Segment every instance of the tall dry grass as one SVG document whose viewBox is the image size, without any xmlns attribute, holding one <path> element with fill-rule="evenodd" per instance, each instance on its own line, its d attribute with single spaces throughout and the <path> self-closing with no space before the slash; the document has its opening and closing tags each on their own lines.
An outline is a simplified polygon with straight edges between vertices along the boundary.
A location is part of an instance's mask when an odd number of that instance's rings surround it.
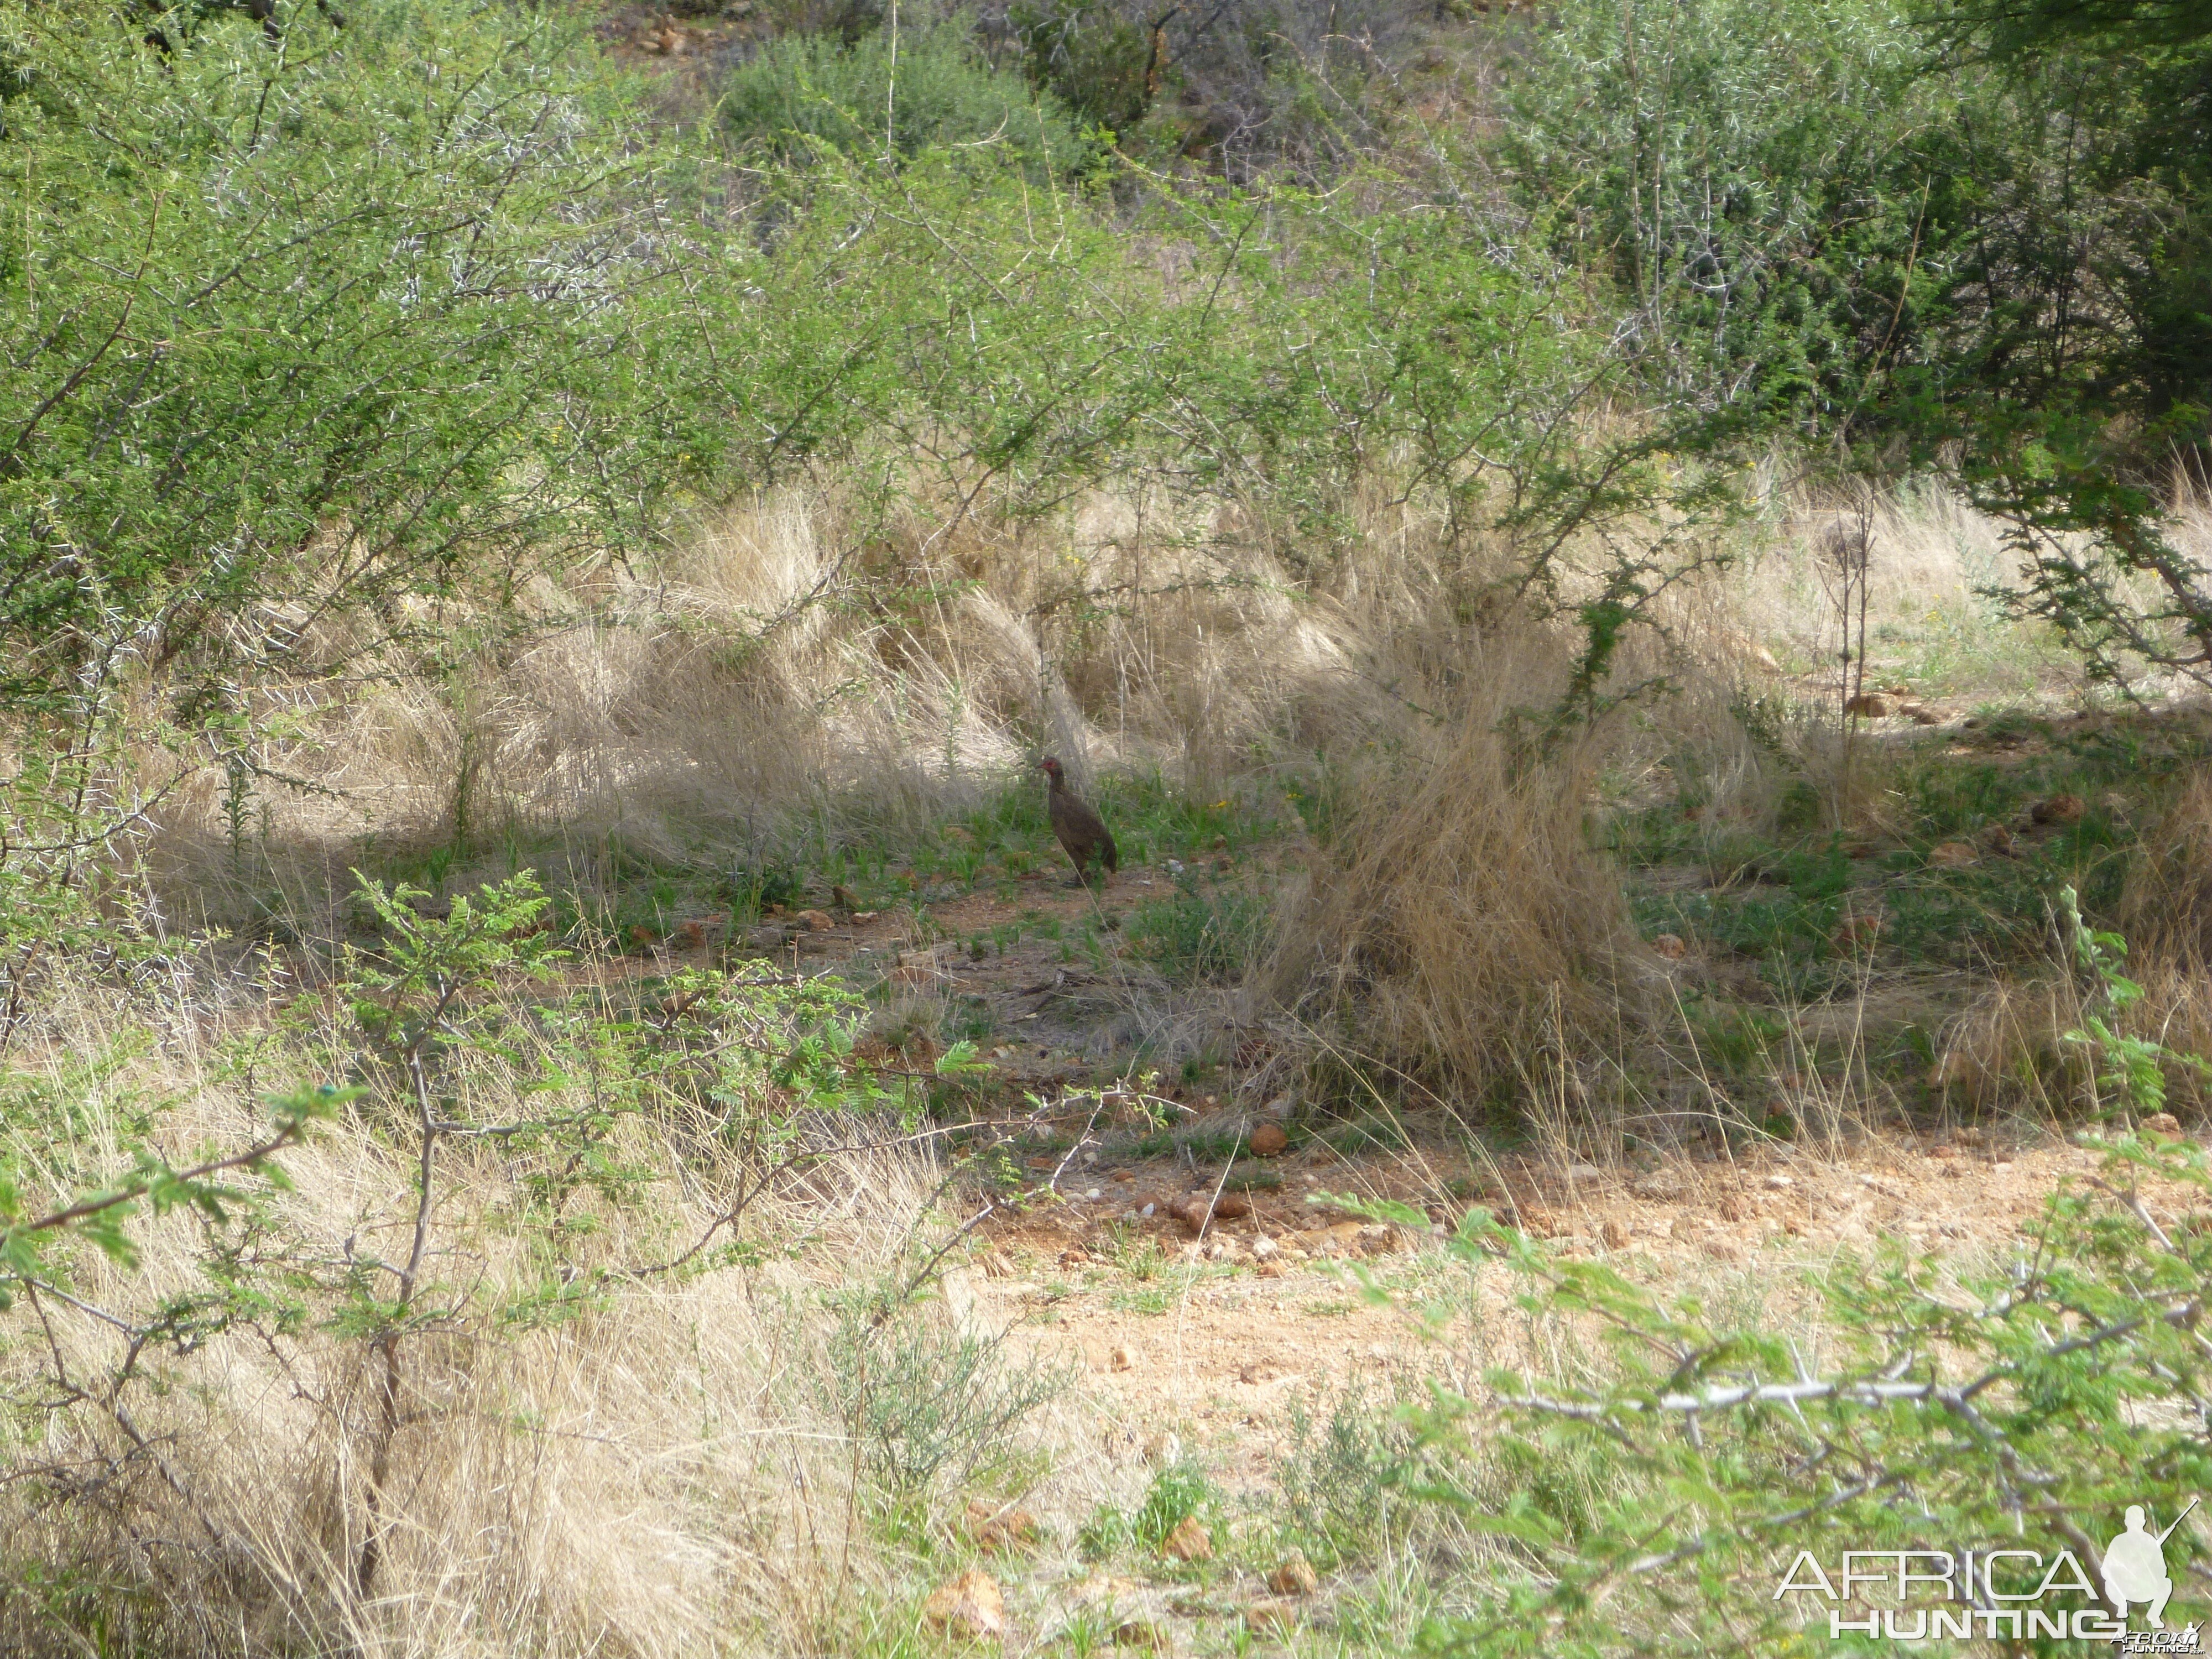
<svg viewBox="0 0 2212 1659">
<path fill-rule="evenodd" d="M 453 645 L 429 658 L 389 652 L 321 687 L 267 696 L 283 720 L 254 741 L 246 801 L 238 800 L 239 770 L 193 747 L 147 748 L 132 781 L 153 806 L 147 869 L 177 914 L 235 922 L 280 890 L 295 905 L 331 888 L 361 858 L 451 848 L 461 857 L 524 845 L 577 880 L 603 879 L 607 848 L 676 862 L 788 842 L 810 823 L 912 828 L 999 791 L 1039 751 L 1059 752 L 1079 785 L 1101 769 L 1155 769 L 1196 790 L 1242 773 L 1285 742 L 1310 748 L 1393 714 L 1389 684 L 1405 637 L 1428 631 L 1447 580 L 1438 526 L 1378 495 L 1354 543 L 1316 572 L 1255 517 L 1230 506 L 1097 494 L 1047 523 L 994 516 L 988 501 L 883 517 L 827 489 L 793 489 L 696 520 L 656 559 L 535 574 L 514 587 L 506 615 L 454 599 L 437 622 Z M 336 661 L 349 647 L 332 623 L 322 653 Z"/>
<path fill-rule="evenodd" d="M 0 1650 L 27 1658 L 100 1650 L 163 1656 L 774 1656 L 850 1652 L 911 1629 L 918 1571 L 884 1505 L 957 1515 L 965 1481 L 1019 1479 L 1046 1516 L 1097 1501 L 1080 1403 L 1047 1386 L 941 1301 L 877 1296 L 912 1280 L 951 1225 L 933 1207 L 941 1179 L 927 1152 L 894 1146 L 815 1164 L 747 1212 L 751 1264 L 597 1279 L 592 1272 L 665 1261 L 704 1235 L 738 1176 L 734 1154 L 663 1114 L 623 1116 L 597 1149 L 610 1167 L 649 1172 L 626 1203 L 581 1188 L 562 1208 L 560 1282 L 590 1288 L 576 1306 L 548 1300 L 550 1237 L 529 1189 L 544 1172 L 499 1138 L 447 1140 L 439 1163 L 430 1285 L 406 1341 L 405 1408 L 375 1508 L 386 1530 L 374 1584 L 360 1589 L 375 1408 L 374 1346 L 355 1333 L 346 1288 L 368 1262 L 403 1259 L 413 1206 L 410 1160 L 372 1098 L 283 1158 L 294 1188 L 242 1231 L 180 1212 L 134 1224 L 143 1258 L 135 1268 L 81 1259 L 72 1287 L 17 1304 L 0 1363 L 6 1480 L 0 1483 Z M 197 1007 L 164 1035 L 87 999 L 69 1005 L 45 1053 L 18 1056 L 15 1087 L 41 1081 L 83 1102 L 76 1142 L 9 1145 L 11 1167 L 57 1170 L 52 1197 L 72 1189 L 58 1167 L 118 1168 L 134 1109 L 164 1100 L 157 1138 L 177 1152 L 249 1137 L 256 1117 L 237 1068 L 241 1043 L 269 1076 L 312 1060 L 271 1034 L 261 1011 Z M 459 1086 L 478 1113 L 555 1115 L 568 1102 L 480 1055 Z M 181 1344 L 163 1335 L 234 1279 L 259 1296 Z M 906 1437 L 908 1462 L 888 1473 L 879 1451 L 887 1420 Z M 853 1386 L 861 1363 L 896 1370 L 901 1384 Z M 132 1054 L 88 1085 L 83 1055 Z M 911 1399 L 951 1377 L 957 1394 Z"/>
<path fill-rule="evenodd" d="M 999 511 L 989 494 L 882 508 L 830 484 L 795 485 L 691 520 L 653 553 L 520 573 L 495 594 L 455 596 L 408 619 L 444 642 L 437 651 L 349 654 L 373 629 L 339 616 L 301 625 L 295 659 L 347 665 L 342 675 L 259 694 L 273 720 L 252 745 L 247 781 L 202 745 L 151 746 L 137 757 L 132 786 L 152 806 L 149 872 L 176 907 L 229 921 L 326 889 L 363 855 L 431 848 L 553 848 L 580 880 L 602 879 L 608 848 L 665 861 L 758 849 L 809 823 L 915 825 L 1001 788 L 1036 752 L 1059 752 L 1080 786 L 1095 769 L 1155 769 L 1195 791 L 1279 759 L 1389 740 L 1470 666 L 1470 644 L 1523 629 L 1512 550 L 1466 536 L 1375 477 L 1342 503 L 1345 533 L 1319 550 L 1245 501 L 1175 494 L 1142 479 L 1090 494 L 1042 518 Z M 1756 812 L 1772 785 L 1732 709 L 1749 690 L 1815 707 L 1828 695 L 1837 640 L 1817 551 L 1833 513 L 1802 505 L 1678 556 L 1734 556 L 1725 577 L 1682 583 L 1655 612 L 1669 643 L 1615 675 L 1621 685 L 1660 672 L 1672 688 L 1649 709 L 1679 754 L 1698 756 L 1718 795 Z M 2002 577 L 2005 556 L 1996 526 L 1936 491 L 1884 499 L 1873 509 L 1871 627 L 1927 678 L 1957 691 L 2002 696 L 2061 675 L 2056 647 L 2037 630 L 1998 624 L 1978 589 Z M 1560 594 L 1570 605 L 1608 555 L 1593 548 L 1591 573 L 1562 566 Z"/>
<path fill-rule="evenodd" d="M 1565 678 L 1566 641 L 1535 631 L 1472 645 L 1466 678 L 1449 714 L 1404 727 L 1395 748 L 1361 764 L 1346 784 L 1303 903 L 1286 925 L 1286 943 L 1274 971 L 1276 995 L 1441 1099 L 1478 1097 L 1531 1050 L 1609 1044 L 1638 1022 L 1652 981 L 1616 875 L 1590 845 L 1595 772 L 1606 746 L 1602 731 L 1547 744 L 1540 721 L 1521 718 L 1552 705 Z"/>
</svg>

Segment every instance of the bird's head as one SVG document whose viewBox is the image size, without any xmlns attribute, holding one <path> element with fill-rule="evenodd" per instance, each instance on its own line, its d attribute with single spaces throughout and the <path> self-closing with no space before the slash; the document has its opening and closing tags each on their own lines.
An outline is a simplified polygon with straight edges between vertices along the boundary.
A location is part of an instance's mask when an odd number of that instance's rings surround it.
<svg viewBox="0 0 2212 1659">
<path fill-rule="evenodd" d="M 1061 764 L 1056 757 L 1046 756 L 1039 763 L 1039 769 L 1056 782 L 1063 778 Z"/>
</svg>

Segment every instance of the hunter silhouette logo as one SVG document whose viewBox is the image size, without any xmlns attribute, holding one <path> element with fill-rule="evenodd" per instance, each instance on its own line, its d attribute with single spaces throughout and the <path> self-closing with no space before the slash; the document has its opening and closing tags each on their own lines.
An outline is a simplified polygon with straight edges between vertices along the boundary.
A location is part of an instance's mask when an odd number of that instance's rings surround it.
<svg viewBox="0 0 2212 1659">
<path fill-rule="evenodd" d="M 2173 1589 L 2165 1568 L 2163 1543 L 2198 1504 L 2194 1498 L 2172 1524 L 2154 1535 L 2148 1531 L 2144 1507 L 2132 1505 L 2125 1511 L 2125 1530 L 2114 1537 L 2106 1548 L 2103 1563 L 2103 1582 L 2106 1597 L 2122 1620 L 2128 1618 L 2130 1603 L 2146 1604 L 2148 1626 L 2154 1630 L 2164 1630 L 2163 1612 Z"/>
<path fill-rule="evenodd" d="M 1801 1551 L 1774 1589 L 1773 1599 L 1810 1595 L 1827 1602 L 1829 1638 L 1851 1635 L 1910 1644 L 1942 1638 L 2024 1641 L 2041 1638 L 2107 1643 L 2121 1653 L 2203 1654 L 2199 1625 L 2169 1632 L 2162 1617 L 2175 1588 L 2163 1554 L 2166 1542 L 2199 1504 L 2193 1498 L 2163 1530 L 2153 1531 L 2147 1506 L 2130 1505 L 2123 1526 L 2101 1553 L 2101 1587 L 2070 1548 L 2051 1554 L 2021 1545 L 1952 1551 L 1926 1549 L 1845 1550 L 1838 1564 L 1825 1564 L 1810 1551 Z M 2141 1610 L 2148 1629 L 2130 1630 L 2130 1610 Z"/>
</svg>

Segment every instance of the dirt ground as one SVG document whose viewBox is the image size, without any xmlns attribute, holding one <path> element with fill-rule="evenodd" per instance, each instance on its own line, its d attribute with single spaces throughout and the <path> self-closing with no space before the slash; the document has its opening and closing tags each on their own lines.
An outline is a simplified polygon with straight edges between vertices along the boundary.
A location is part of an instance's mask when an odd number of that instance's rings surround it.
<svg viewBox="0 0 2212 1659">
<path fill-rule="evenodd" d="M 1200 1454 L 1231 1489 L 1264 1484 L 1281 1449 L 1291 1401 L 1322 1397 L 1359 1378 L 1451 1370 L 1462 1359 L 1443 1333 L 1470 1306 L 1501 1312 L 1507 1289 L 1450 1260 L 1443 1237 L 1472 1206 L 1487 1206 L 1572 1256 L 1604 1258 L 1638 1283 L 1670 1287 L 1749 1279 L 1771 1288 L 1841 1251 L 1867 1253 L 1883 1237 L 1961 1261 L 2008 1249 L 2060 1180 L 2092 1170 L 2096 1155 L 2051 1135 L 2010 1139 L 1984 1129 L 1888 1130 L 1857 1139 L 1840 1157 L 1781 1142 L 1608 1170 L 1516 1151 L 1470 1157 L 1442 1132 L 1396 1148 L 1347 1152 L 1315 1134 L 1261 1158 L 1256 1185 L 1224 1188 L 1228 1167 L 1192 1152 L 1249 1135 L 1284 1106 L 1238 1090 L 1233 1066 L 1195 1086 L 1156 1079 L 1142 1097 L 1102 1059 L 1126 1041 L 1150 970 L 1131 958 L 1115 924 L 1137 904 L 1173 891 L 1164 873 L 1127 871 L 1095 893 L 1048 870 L 999 882 L 995 890 L 924 890 L 899 910 L 777 914 L 735 944 L 738 950 L 867 985 L 888 979 L 889 1002 L 970 1009 L 1009 1102 L 1026 1102 L 1054 1138 L 1027 1159 L 1033 1198 L 977 1230 L 971 1261 L 951 1273 L 946 1290 L 957 1312 L 1077 1371 L 1095 1407 L 1108 1454 L 1158 1459 L 1177 1449 Z M 1427 1230 L 1372 1224 L 1327 1202 L 1340 1194 L 1407 1202 L 1430 1218 Z M 1069 945 L 1086 921 L 1101 953 Z M 1218 1190 L 1231 1196 L 1209 1220 L 1203 1206 Z"/>
</svg>

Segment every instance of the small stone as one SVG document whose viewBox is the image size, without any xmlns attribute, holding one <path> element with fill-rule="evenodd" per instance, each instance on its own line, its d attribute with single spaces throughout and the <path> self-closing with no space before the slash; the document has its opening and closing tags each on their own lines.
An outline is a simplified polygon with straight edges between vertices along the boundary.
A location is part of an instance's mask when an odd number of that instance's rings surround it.
<svg viewBox="0 0 2212 1659">
<path fill-rule="evenodd" d="M 1178 1462 L 1181 1449 L 1179 1437 L 1171 1430 L 1157 1431 L 1146 1438 L 1143 1449 L 1146 1460 L 1155 1466 L 1164 1467 Z"/>
<path fill-rule="evenodd" d="M 1144 1218 L 1150 1218 L 1155 1215 L 1158 1206 L 1156 1203 L 1149 1201 L 1143 1206 L 1139 1212 L 1140 1217 Z"/>
<path fill-rule="evenodd" d="M 1245 1361 L 1240 1364 L 1238 1370 L 1238 1379 L 1241 1384 L 1255 1385 L 1261 1379 L 1259 1363 L 1255 1361 Z"/>
<path fill-rule="evenodd" d="M 895 983 L 913 986 L 930 985 L 939 977 L 937 957 L 933 951 L 923 950 L 901 952 L 890 976 Z"/>
<path fill-rule="evenodd" d="M 1671 933 L 1659 934 L 1651 942 L 1653 948 L 1659 956 L 1668 960 L 1680 960 L 1686 955 L 1687 946 L 1680 937 Z"/>
<path fill-rule="evenodd" d="M 1141 1617 L 1132 1617 L 1122 1620 L 1116 1625 L 1112 1633 L 1114 1642 L 1117 1646 L 1142 1648 L 1164 1652 L 1170 1650 L 1173 1644 L 1170 1628 L 1158 1620 Z"/>
<path fill-rule="evenodd" d="M 752 948 L 763 950 L 779 950 L 787 942 L 788 935 L 787 930 L 779 926 L 767 925 L 755 927 L 748 931 L 745 940 Z"/>
<path fill-rule="evenodd" d="M 1267 1122 L 1261 1125 L 1251 1135 L 1249 1146 L 1255 1156 L 1272 1158 L 1285 1151 L 1288 1145 L 1288 1134 L 1279 1123 Z"/>
<path fill-rule="evenodd" d="M 1037 1534 L 1037 1523 L 1027 1510 L 1018 1508 L 1002 1508 L 980 1498 L 970 1498 L 966 1504 L 963 1522 L 968 1535 L 983 1550 L 996 1552 L 1033 1542 Z"/>
<path fill-rule="evenodd" d="M 1960 867 L 1977 863 L 1980 856 L 1978 850 L 1966 842 L 1950 841 L 1938 843 L 1929 851 L 1928 861 L 1930 865 L 1943 867 Z"/>
<path fill-rule="evenodd" d="M 2162 1111 L 2149 1115 L 2142 1121 L 2142 1127 L 2144 1131 L 2161 1139 L 2176 1139 L 2181 1136 L 2181 1126 L 2172 1114 Z"/>
<path fill-rule="evenodd" d="M 856 910 L 852 913 L 852 921 L 856 925 L 866 925 L 876 920 L 878 913 L 873 910 Z"/>
<path fill-rule="evenodd" d="M 1416 1251 L 1421 1247 L 1421 1236 L 1410 1230 L 1401 1228 L 1394 1224 L 1368 1224 L 1359 1227 L 1356 1237 L 1358 1252 L 1368 1256 Z"/>
<path fill-rule="evenodd" d="M 2036 824 L 2069 824 L 2080 822 L 2086 811 L 2086 803 L 2080 794 L 2063 792 L 2034 803 L 2030 810 L 2031 817 Z"/>
<path fill-rule="evenodd" d="M 1839 920 L 1834 933 L 1835 942 L 1846 947 L 1869 945 L 1875 942 L 1882 930 L 1884 919 L 1879 912 L 1859 912 L 1845 915 Z"/>
<path fill-rule="evenodd" d="M 1270 1597 L 1257 1600 L 1248 1605 L 1243 1613 L 1244 1621 L 1251 1629 L 1283 1632 L 1290 1631 L 1298 1622 L 1299 1610 L 1296 1602 L 1287 1598 Z"/>
<path fill-rule="evenodd" d="M 1771 1190 L 1782 1191 L 1787 1190 L 1795 1185 L 1794 1178 L 1786 1174 L 1771 1174 L 1765 1177 L 1764 1185 Z"/>
<path fill-rule="evenodd" d="M 997 1641 L 1003 1638 L 1007 1625 L 1001 1588 L 989 1574 L 972 1569 L 935 1589 L 923 1606 L 923 1619 L 933 1628 L 965 1639 Z"/>
<path fill-rule="evenodd" d="M 1630 1241 L 1630 1234 L 1625 1224 L 1616 1218 L 1607 1218 L 1601 1224 L 1601 1236 L 1607 1248 L 1613 1250 L 1626 1249 Z"/>
<path fill-rule="evenodd" d="M 1275 1256 L 1279 1249 L 1275 1240 L 1268 1235 L 1259 1234 L 1252 1240 L 1250 1248 L 1252 1255 L 1258 1261 L 1266 1261 Z"/>
<path fill-rule="evenodd" d="M 1115 1372 L 1129 1370 L 1134 1367 L 1135 1357 L 1132 1349 L 1127 1344 L 1115 1346 L 1110 1352 L 1109 1358 L 1109 1368 Z"/>
<path fill-rule="evenodd" d="M 1293 1551 L 1271 1572 L 1267 1580 L 1270 1589 L 1279 1595 L 1294 1596 L 1312 1595 L 1319 1589 L 1319 1577 L 1302 1553 Z"/>
<path fill-rule="evenodd" d="M 1164 1553 L 1176 1559 L 1192 1563 L 1212 1559 L 1215 1550 L 1210 1533 L 1196 1516 L 1187 1516 L 1167 1535 L 1161 1546 Z"/>
<path fill-rule="evenodd" d="M 1886 718 L 1890 712 L 1889 700 L 1879 693 L 1865 692 L 1852 697 L 1845 703 L 1845 711 L 1848 714 L 1867 718 Z"/>
<path fill-rule="evenodd" d="M 827 913 L 819 909 L 809 908 L 799 912 L 794 918 L 795 923 L 809 931 L 823 931 L 834 927 L 833 920 Z"/>
<path fill-rule="evenodd" d="M 1171 1205 L 1170 1212 L 1194 1231 L 1204 1230 L 1210 1219 L 1214 1222 L 1241 1218 L 1250 1214 L 1250 1200 L 1240 1193 L 1224 1192 L 1217 1195 L 1203 1193 L 1188 1194 Z"/>
</svg>

